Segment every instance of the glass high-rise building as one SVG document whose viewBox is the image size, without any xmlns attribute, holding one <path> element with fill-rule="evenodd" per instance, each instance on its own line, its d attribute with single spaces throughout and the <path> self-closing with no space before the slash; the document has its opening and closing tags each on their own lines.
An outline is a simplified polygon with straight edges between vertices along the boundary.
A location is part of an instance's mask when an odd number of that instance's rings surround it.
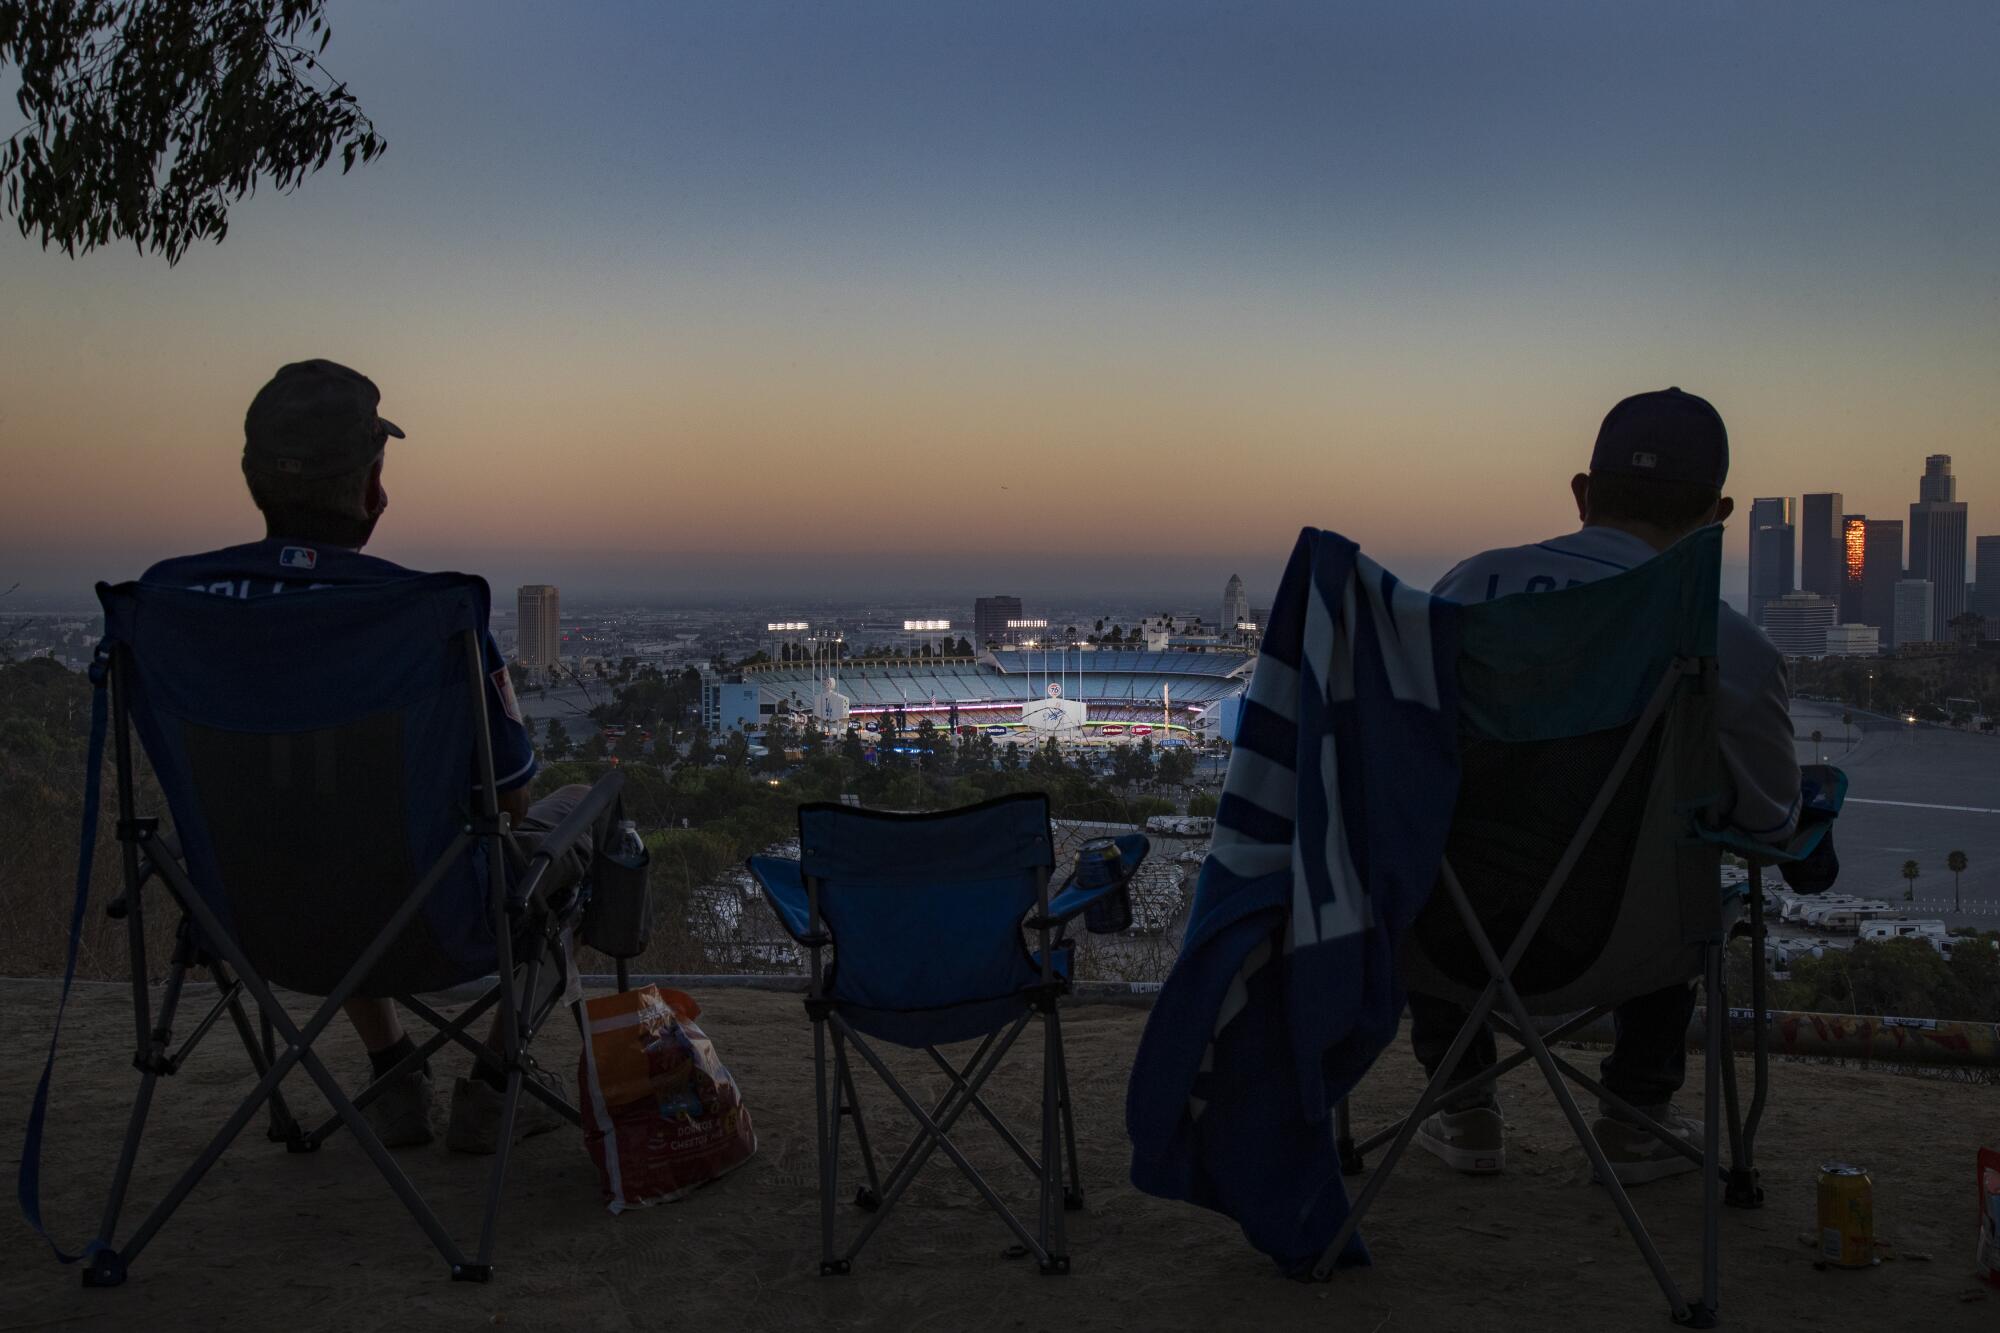
<svg viewBox="0 0 2000 1333">
<path fill-rule="evenodd" d="M 1811 493 L 1803 496 L 1800 508 L 1799 590 L 1838 599 L 1843 587 L 1843 495 L 1839 493 Z"/>
<path fill-rule="evenodd" d="M 1956 500 L 1955 479 L 1951 470 L 1951 455 L 1935 454 L 1926 457 L 1924 474 L 1920 480 L 1920 501 L 1951 502 Z"/>
<path fill-rule="evenodd" d="M 1929 641 L 1936 637 L 1931 612 L 1933 590 L 1926 579 L 1903 579 L 1894 586 L 1894 636 L 1897 647 Z"/>
<path fill-rule="evenodd" d="M 2000 639 L 2000 535 L 1982 535 L 1976 539 L 1975 574 L 1977 601 L 1972 608 L 1984 618 L 1983 637 L 1990 639 Z"/>
<path fill-rule="evenodd" d="M 554 585 L 522 585 L 517 590 L 517 629 L 516 658 L 525 665 L 545 669 L 557 665 L 560 657 L 559 592 Z"/>
<path fill-rule="evenodd" d="M 1847 514 L 1842 517 L 1840 611 L 1841 624 L 1866 624 L 1863 608 L 1867 520 L 1865 515 Z"/>
<path fill-rule="evenodd" d="M 973 649 L 976 654 L 990 644 L 1003 644 L 1018 636 L 1010 630 L 1008 621 L 1023 619 L 1022 601 L 1019 597 L 1007 594 L 976 598 L 973 615 L 974 635 Z"/>
<path fill-rule="evenodd" d="M 1763 607 L 1795 590 L 1796 502 L 1788 497 L 1761 497 L 1753 500 L 1750 513 L 1748 584 L 1748 608 L 1750 620 L 1761 626 Z"/>
<path fill-rule="evenodd" d="M 1861 623 L 1874 626 L 1882 632 L 1884 647 L 1894 645 L 1895 586 L 1904 576 L 1904 523 L 1899 520 L 1868 519 L 1865 524 L 1864 545 L 1864 562 Z"/>
<path fill-rule="evenodd" d="M 1918 501 L 1910 506 L 1908 571 L 1911 578 L 1931 583 L 1933 600 L 1931 618 L 1934 632 L 1942 636 L 1950 621 L 1965 610 L 1966 561 L 1968 528 L 1966 503 L 1955 500 L 1955 479 L 1951 472 L 1951 456 L 1939 454 L 1927 457 Z"/>
</svg>

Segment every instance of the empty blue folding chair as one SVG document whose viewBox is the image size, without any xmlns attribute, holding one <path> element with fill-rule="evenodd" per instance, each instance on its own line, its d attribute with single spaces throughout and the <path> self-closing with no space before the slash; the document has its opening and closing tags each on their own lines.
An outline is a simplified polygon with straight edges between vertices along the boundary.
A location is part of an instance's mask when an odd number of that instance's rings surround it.
<svg viewBox="0 0 2000 1333">
<path fill-rule="evenodd" d="M 823 1274 L 844 1274 L 936 1149 L 957 1165 L 1046 1275 L 1069 1271 L 1062 1215 L 1084 1203 L 1057 1004 L 1070 986 L 1071 954 L 1063 938 L 1067 923 L 1104 896 L 1121 891 L 1149 849 L 1141 834 L 1118 838 L 1119 867 L 1109 882 L 1084 889 L 1073 882 L 1051 897 L 1054 857 L 1046 796 L 1023 794 L 933 814 L 896 814 L 822 803 L 799 809 L 800 860 L 752 857 L 748 865 L 783 927 L 810 955 L 810 984 L 806 1005 L 814 1030 Z M 983 1100 L 982 1088 L 1032 1019 L 1041 1017 L 1044 1029 L 1041 1152 L 1033 1153 Z M 967 1110 L 985 1120 L 1039 1181 L 1038 1218 L 1033 1230 L 1020 1221 L 949 1136 Z M 848 1056 L 850 1046 L 918 1124 L 918 1132 L 885 1177 L 878 1175 Z M 866 1180 L 853 1202 L 871 1215 L 844 1249 L 838 1245 L 836 1215 L 842 1121 L 851 1118 Z M 924 1051 L 951 1082 L 942 1098 L 927 1108 L 913 1097 L 870 1044 L 871 1039 Z M 977 1040 L 972 1057 L 955 1065 L 937 1047 Z"/>
</svg>

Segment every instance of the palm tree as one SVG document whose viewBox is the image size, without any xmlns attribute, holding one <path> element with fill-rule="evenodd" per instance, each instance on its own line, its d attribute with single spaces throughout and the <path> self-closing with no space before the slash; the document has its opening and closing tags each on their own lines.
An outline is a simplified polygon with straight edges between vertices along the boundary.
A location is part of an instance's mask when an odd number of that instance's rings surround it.
<svg viewBox="0 0 2000 1333">
<path fill-rule="evenodd" d="M 1914 884 L 1920 874 L 1919 865 L 1915 860 L 1908 860 L 1903 863 L 1900 874 L 1909 882 L 1905 894 L 1906 901 L 1913 900 L 1914 890 Z"/>
<path fill-rule="evenodd" d="M 1968 858 L 1963 850 L 1952 850 L 1947 857 L 1947 867 L 1954 875 L 1954 911 L 1962 911 L 1962 904 L 1959 889 L 1959 877 L 1968 866 Z"/>
</svg>

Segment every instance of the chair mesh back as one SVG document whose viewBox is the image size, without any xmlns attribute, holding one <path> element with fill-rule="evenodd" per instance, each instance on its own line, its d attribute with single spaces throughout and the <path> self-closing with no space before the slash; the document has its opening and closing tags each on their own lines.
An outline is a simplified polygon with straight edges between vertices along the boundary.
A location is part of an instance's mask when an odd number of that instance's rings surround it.
<svg viewBox="0 0 2000 1333">
<path fill-rule="evenodd" d="M 819 884 L 821 913 L 834 938 L 835 964 L 832 993 L 836 999 L 874 1009 L 914 1013 L 1015 993 L 1036 975 L 1021 932 L 1021 920 L 1036 905 L 1041 875 L 1054 865 L 1046 798 L 1030 794 L 931 815 L 903 816 L 830 805 L 805 806 L 800 813 L 802 871 Z"/>
<path fill-rule="evenodd" d="M 1506 954 L 1629 737 L 1629 726 L 1574 737 L 1513 743 L 1471 738 L 1463 749 L 1460 794 L 1445 855 L 1475 901 L 1496 951 Z M 1549 992 L 1580 977 L 1605 948 L 1619 913 L 1656 769 L 1661 724 L 1657 722 L 1514 972 L 1516 985 L 1525 993 Z M 1414 930 L 1437 969 L 1459 984 L 1477 988 L 1488 975 L 1442 888 L 1432 895 Z"/>
<path fill-rule="evenodd" d="M 192 885 L 268 981 L 310 993 L 330 991 L 453 840 L 469 815 L 475 731 L 466 632 L 485 625 L 486 586 L 462 575 L 431 575 L 380 585 L 238 599 L 179 589 L 132 585 L 100 589 L 109 637 L 122 655 L 119 679 L 135 727 L 164 790 Z M 475 850 L 457 858 L 411 924 L 362 983 L 363 996 L 437 989 L 490 972 L 495 959 L 484 856 Z"/>
<path fill-rule="evenodd" d="M 405 807 L 400 718 L 380 713 L 347 726 L 295 733 L 243 733 L 185 724 L 183 730 L 193 783 L 220 882 L 239 940 L 271 982 L 316 993 L 330 990 L 344 970 L 341 963 L 359 955 L 415 886 L 419 877 L 406 840 L 393 834 L 403 822 Z M 434 971 L 441 944 L 421 914 L 393 945 L 370 981 L 423 977 Z M 316 947 L 303 955 L 297 948 L 300 916 L 311 911 Z M 331 913 L 313 910 L 338 903 Z"/>
</svg>

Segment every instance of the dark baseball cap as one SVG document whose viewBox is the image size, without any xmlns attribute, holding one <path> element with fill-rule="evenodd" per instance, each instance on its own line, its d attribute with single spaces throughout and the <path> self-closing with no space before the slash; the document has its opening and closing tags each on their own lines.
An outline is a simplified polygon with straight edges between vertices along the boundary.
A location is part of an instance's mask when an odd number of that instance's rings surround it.
<svg viewBox="0 0 2000 1333">
<path fill-rule="evenodd" d="M 1615 474 L 1722 488 L 1727 475 L 1729 459 L 1727 430 L 1716 408 L 1702 397 L 1673 388 L 1628 396 L 1613 407 L 1600 426 L 1590 464 L 1591 474 Z"/>
<path fill-rule="evenodd" d="M 284 365 L 256 395 L 245 416 L 244 468 L 307 479 L 335 476 L 367 466 L 383 448 L 387 438 L 404 438 L 404 431 L 377 414 L 381 393 L 365 375 L 331 361 L 316 359 Z"/>
</svg>

